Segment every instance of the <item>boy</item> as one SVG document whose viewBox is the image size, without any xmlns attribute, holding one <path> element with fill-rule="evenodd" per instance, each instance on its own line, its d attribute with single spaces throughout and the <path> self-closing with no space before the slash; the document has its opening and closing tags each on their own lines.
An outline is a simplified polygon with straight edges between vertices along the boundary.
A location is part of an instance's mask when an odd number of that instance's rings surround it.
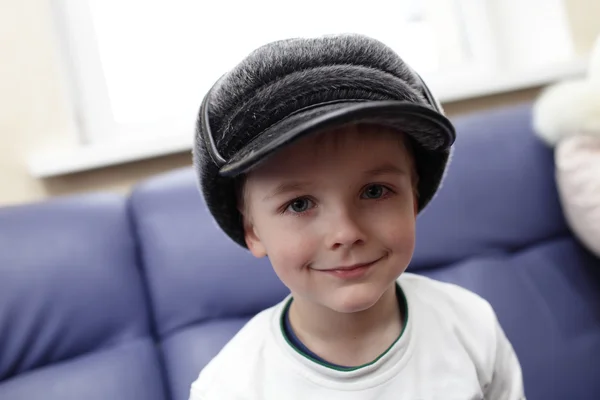
<svg viewBox="0 0 600 400">
<path fill-rule="evenodd" d="M 378 41 L 359 35 L 340 35 L 309 39 L 276 41 L 258 49 L 217 82 L 204 99 L 200 112 L 194 155 L 203 194 L 216 222 L 232 239 L 258 257 L 268 256 L 277 275 L 292 292 L 283 302 L 256 315 L 201 372 L 191 389 L 191 400 L 268 399 L 524 399 L 520 365 L 488 302 L 457 286 L 406 273 L 414 248 L 416 215 L 429 203 L 441 182 L 455 136 L 454 129 L 420 77 L 391 50 Z"/>
</svg>

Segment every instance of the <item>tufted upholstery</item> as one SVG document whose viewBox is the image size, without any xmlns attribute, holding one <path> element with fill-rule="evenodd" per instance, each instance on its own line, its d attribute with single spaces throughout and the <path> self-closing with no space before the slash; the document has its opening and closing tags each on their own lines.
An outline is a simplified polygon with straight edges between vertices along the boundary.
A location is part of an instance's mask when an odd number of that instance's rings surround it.
<svg viewBox="0 0 600 400">
<path fill-rule="evenodd" d="M 155 177 L 139 184 L 127 199 L 114 196 L 92 195 L 0 210 L 0 400 L 35 399 L 187 399 L 190 385 L 204 365 L 252 315 L 282 299 L 288 293 L 264 260 L 256 260 L 220 232 L 204 207 L 191 169 L 187 168 Z M 456 118 L 458 137 L 448 175 L 437 197 L 419 217 L 417 227 L 417 247 L 410 271 L 459 284 L 476 292 L 490 301 L 521 360 L 528 399 L 596 399 L 600 397 L 600 262 L 574 239 L 563 218 L 554 183 L 552 151 L 536 140 L 530 129 L 530 105 L 522 105 Z"/>
<path fill-rule="evenodd" d="M 23 399 L 95 399 L 99 400 L 164 399 L 165 390 L 157 351 L 151 336 L 149 310 L 136 256 L 136 244 L 130 230 L 125 199 L 108 195 L 90 195 L 30 205 L 0 209 L 0 400 Z"/>
</svg>

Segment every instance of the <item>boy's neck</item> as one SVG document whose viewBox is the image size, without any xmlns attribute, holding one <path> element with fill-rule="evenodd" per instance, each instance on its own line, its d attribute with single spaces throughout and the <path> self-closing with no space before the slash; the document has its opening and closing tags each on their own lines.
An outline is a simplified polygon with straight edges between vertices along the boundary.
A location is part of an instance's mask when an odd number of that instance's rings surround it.
<svg viewBox="0 0 600 400">
<path fill-rule="evenodd" d="M 403 328 L 403 317 L 400 311 L 394 283 L 381 297 L 377 303 L 367 310 L 355 313 L 340 313 L 301 298 L 294 298 L 289 310 L 289 318 L 294 331 L 302 343 L 312 351 L 331 363 L 351 367 L 370 363 L 387 350 L 398 338 Z"/>
</svg>

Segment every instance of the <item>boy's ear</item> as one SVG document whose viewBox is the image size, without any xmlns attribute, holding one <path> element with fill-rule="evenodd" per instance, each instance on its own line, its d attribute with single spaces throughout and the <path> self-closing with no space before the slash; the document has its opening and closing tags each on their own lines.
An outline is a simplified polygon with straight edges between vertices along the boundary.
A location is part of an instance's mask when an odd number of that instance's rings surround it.
<svg viewBox="0 0 600 400">
<path fill-rule="evenodd" d="M 418 214 L 418 200 L 415 196 L 414 205 L 414 210 L 415 218 Z"/>
<path fill-rule="evenodd" d="M 256 257 L 259 258 L 265 257 L 267 255 L 266 250 L 259 237 L 253 224 L 252 224 L 244 218 L 244 235 L 246 244 L 251 253 Z"/>
<path fill-rule="evenodd" d="M 413 202 L 414 212 L 415 218 L 418 214 L 418 196 L 416 195 L 413 196 Z"/>
</svg>

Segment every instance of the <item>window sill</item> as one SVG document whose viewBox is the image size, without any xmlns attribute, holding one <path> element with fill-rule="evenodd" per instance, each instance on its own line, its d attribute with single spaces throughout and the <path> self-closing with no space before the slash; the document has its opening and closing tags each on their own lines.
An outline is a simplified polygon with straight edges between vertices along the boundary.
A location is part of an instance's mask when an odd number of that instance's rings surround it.
<svg viewBox="0 0 600 400">
<path fill-rule="evenodd" d="M 502 74 L 501 76 L 485 75 L 479 77 L 467 76 L 450 79 L 442 76 L 440 80 L 432 79 L 430 85 L 441 103 L 448 103 L 494 95 L 543 86 L 567 79 L 578 78 L 585 76 L 589 63 L 589 58 L 583 57 L 578 59 L 541 68 L 533 68 L 529 70 Z"/>
<path fill-rule="evenodd" d="M 36 178 L 48 178 L 61 176 L 148 159 L 191 151 L 193 142 L 193 133 L 187 135 L 175 135 L 170 137 L 135 139 L 124 142 L 110 142 L 84 146 L 65 152 L 54 151 L 46 154 L 37 154 L 30 158 L 28 165 L 30 174 Z"/>
<path fill-rule="evenodd" d="M 151 140 L 147 138 L 138 141 L 132 140 L 127 142 L 95 144 L 81 147 L 69 152 L 60 153 L 54 152 L 44 155 L 37 155 L 31 158 L 28 164 L 30 173 L 37 178 L 46 178 L 59 176 L 173 154 L 191 151 L 193 139 L 191 131 L 189 135 L 158 138 Z M 542 69 L 533 70 L 526 73 L 518 73 L 505 75 L 500 78 L 488 77 L 473 79 L 431 81 L 430 86 L 442 104 L 547 85 L 560 80 L 583 76 L 588 66 L 588 59 L 582 59 L 571 62 Z"/>
</svg>

